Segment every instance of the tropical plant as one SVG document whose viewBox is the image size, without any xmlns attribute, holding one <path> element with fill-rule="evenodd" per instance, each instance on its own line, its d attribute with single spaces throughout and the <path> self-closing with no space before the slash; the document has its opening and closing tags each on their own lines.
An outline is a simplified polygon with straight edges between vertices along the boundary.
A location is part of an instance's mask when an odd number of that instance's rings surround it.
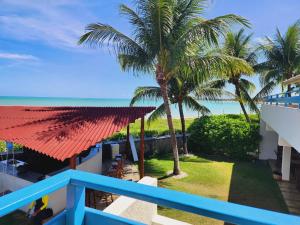
<svg viewBox="0 0 300 225">
<path fill-rule="evenodd" d="M 283 36 L 277 28 L 275 36 L 273 39 L 266 37 L 264 41 L 259 48 L 262 52 L 264 56 L 265 61 L 256 65 L 255 69 L 262 74 L 261 78 L 261 82 L 268 87 L 269 93 L 273 88 L 280 84 L 283 92 L 284 88 L 283 81 L 292 77 L 300 73 L 300 20 L 289 27 L 287 31 Z M 291 85 L 288 85 L 286 90 L 291 91 Z"/>
<path fill-rule="evenodd" d="M 207 20 L 199 16 L 203 14 L 206 0 L 140 0 L 134 1 L 136 10 L 132 9 L 125 5 L 120 5 L 120 13 L 127 17 L 133 29 L 133 33 L 131 37 L 106 24 L 100 23 L 89 24 L 86 28 L 86 33 L 79 39 L 79 44 L 86 43 L 93 45 L 102 47 L 106 45 L 114 50 L 124 71 L 132 71 L 135 73 L 154 73 L 157 82 L 161 90 L 169 128 L 170 131 L 174 162 L 173 174 L 180 174 L 178 149 L 175 135 L 167 90 L 169 80 L 177 74 L 178 70 L 182 68 L 182 61 L 188 57 L 190 58 L 189 67 L 198 67 L 201 73 L 209 65 L 209 61 L 204 60 L 200 57 L 190 57 L 193 53 L 194 48 L 198 41 L 204 41 L 210 44 L 217 44 L 219 35 L 226 32 L 232 24 L 241 23 L 239 24 L 248 25 L 248 21 L 242 17 L 231 14 Z"/>
<path fill-rule="evenodd" d="M 246 105 L 253 111 L 257 112 L 259 111 L 254 100 L 251 96 L 251 94 L 256 88 L 254 83 L 247 79 L 247 78 L 252 76 L 254 74 L 253 67 L 257 62 L 257 55 L 256 51 L 252 49 L 250 44 L 252 35 L 246 35 L 244 29 L 240 29 L 237 33 L 231 32 L 227 33 L 225 39 L 224 44 L 221 49 L 223 53 L 240 59 L 247 63 L 251 69 L 243 70 L 237 72 L 232 69 L 233 65 L 228 64 L 227 69 L 223 70 L 221 76 L 222 78 L 219 80 L 220 84 L 223 83 L 223 86 L 230 84 L 234 86 L 234 93 L 236 97 L 235 99 L 238 101 L 247 121 L 250 122 L 250 118 L 247 112 L 245 105 Z"/>
<path fill-rule="evenodd" d="M 253 155 L 257 154 L 258 149 L 261 138 L 259 131 L 259 120 L 257 115 L 250 115 L 252 123 L 245 121 L 243 115 L 224 115 L 217 115 L 205 116 L 195 120 L 188 129 L 190 136 L 188 142 L 188 146 L 196 153 L 202 153 L 213 155 L 229 157 L 229 158 L 241 160 L 253 159 Z"/>
<path fill-rule="evenodd" d="M 181 125 L 182 136 L 183 146 L 183 150 L 184 154 L 188 154 L 186 131 L 185 119 L 183 107 L 191 110 L 196 111 L 204 115 L 210 114 L 210 110 L 205 106 L 199 103 L 198 100 L 215 100 L 219 99 L 224 96 L 225 92 L 220 88 L 219 89 L 218 84 L 213 81 L 206 82 L 199 84 L 195 81 L 195 79 L 192 75 L 182 74 L 181 75 L 173 78 L 169 81 L 168 86 L 168 96 L 171 104 L 176 104 L 178 107 L 180 117 Z M 157 101 L 162 100 L 162 96 L 160 87 L 154 86 L 145 86 L 143 87 L 139 87 L 135 90 L 134 95 L 131 101 L 130 105 L 133 105 L 137 102 L 147 100 L 153 100 Z M 149 125 L 153 121 L 167 114 L 163 103 L 158 106 L 156 110 L 149 116 L 148 121 Z"/>
</svg>

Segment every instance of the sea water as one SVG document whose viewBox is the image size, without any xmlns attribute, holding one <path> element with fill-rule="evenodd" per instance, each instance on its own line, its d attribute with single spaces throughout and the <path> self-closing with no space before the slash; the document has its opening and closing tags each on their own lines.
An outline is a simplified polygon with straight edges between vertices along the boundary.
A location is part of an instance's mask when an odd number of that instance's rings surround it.
<svg viewBox="0 0 300 225">
<path fill-rule="evenodd" d="M 52 97 L 24 97 L 0 96 L 0 105 L 7 106 L 70 106 L 129 106 L 130 102 L 130 99 L 104 98 L 74 98 Z M 225 102 L 219 101 L 215 102 L 211 101 L 200 101 L 200 104 L 204 105 L 210 110 L 212 114 L 240 114 L 241 110 L 239 104 L 236 102 Z M 141 101 L 134 105 L 139 106 L 159 106 L 163 102 L 149 101 Z M 186 117 L 197 117 L 201 115 L 195 111 L 184 109 Z M 173 117 L 179 118 L 179 114 L 177 105 L 172 105 L 172 111 Z"/>
</svg>

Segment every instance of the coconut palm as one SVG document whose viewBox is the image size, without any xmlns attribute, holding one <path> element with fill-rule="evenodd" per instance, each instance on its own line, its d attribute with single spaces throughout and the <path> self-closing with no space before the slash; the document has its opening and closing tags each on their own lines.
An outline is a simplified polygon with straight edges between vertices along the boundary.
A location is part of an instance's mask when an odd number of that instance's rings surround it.
<svg viewBox="0 0 300 225">
<path fill-rule="evenodd" d="M 218 86 L 218 82 L 213 81 L 205 82 L 201 84 L 196 83 L 192 75 L 181 75 L 171 79 L 168 84 L 168 96 L 171 104 L 176 104 L 178 107 L 181 122 L 181 126 L 183 146 L 183 150 L 184 154 L 188 154 L 185 120 L 184 112 L 183 108 L 184 106 L 188 109 L 199 112 L 203 115 L 209 114 L 210 110 L 205 106 L 199 103 L 198 100 L 215 100 L 219 99 L 224 96 L 225 92 Z M 156 86 L 146 86 L 142 87 L 138 87 L 135 91 L 134 96 L 131 101 L 130 105 L 134 105 L 137 101 L 152 100 L 158 101 L 162 100 L 162 96 L 160 87 Z M 158 106 L 156 110 L 149 116 L 148 121 L 149 125 L 153 121 L 167 114 L 163 103 Z"/>
<path fill-rule="evenodd" d="M 245 105 L 248 105 L 250 109 L 257 112 L 259 111 L 255 103 L 254 99 L 252 99 L 250 94 L 255 90 L 255 86 L 252 82 L 247 79 L 253 75 L 253 70 L 238 71 L 238 72 L 232 70 L 232 65 L 229 64 L 228 68 L 223 71 L 222 77 L 220 80 L 221 84 L 223 80 L 224 87 L 226 84 L 230 84 L 234 86 L 234 92 L 236 96 L 236 100 L 238 101 L 247 121 L 250 122 L 250 119 L 246 110 Z M 252 35 L 246 35 L 244 29 L 240 29 L 239 31 L 235 33 L 231 32 L 227 33 L 222 50 L 223 53 L 239 58 L 243 60 L 248 63 L 251 68 L 257 63 L 257 56 L 256 51 L 253 50 L 250 45 Z"/>
<path fill-rule="evenodd" d="M 113 49 L 118 57 L 121 66 L 124 71 L 132 71 L 135 73 L 153 73 L 160 88 L 167 117 L 168 126 L 170 131 L 174 162 L 173 174 L 180 174 L 179 159 L 176 138 L 173 125 L 172 118 L 167 90 L 169 80 L 177 74 L 177 70 L 181 67 L 181 61 L 192 54 L 194 45 L 199 41 L 205 41 L 210 44 L 217 44 L 219 35 L 227 31 L 232 24 L 241 23 L 239 24 L 248 25 L 248 21 L 241 17 L 232 14 L 218 17 L 208 20 L 199 16 L 204 12 L 205 0 L 140 0 L 135 2 L 135 10 L 125 5 L 120 5 L 120 13 L 128 18 L 129 22 L 133 29 L 133 34 L 129 36 L 106 24 L 100 23 L 89 24 L 86 28 L 86 33 L 79 39 L 79 44 L 86 43 L 93 45 L 102 47 L 105 45 Z M 198 67 L 199 71 L 203 70 L 207 67 L 208 62 L 198 58 L 189 63 L 190 67 Z"/>
<path fill-rule="evenodd" d="M 289 27 L 287 31 L 283 36 L 278 28 L 274 39 L 266 37 L 264 43 L 260 45 L 260 49 L 264 55 L 265 61 L 257 65 L 255 68 L 258 71 L 262 74 L 261 80 L 263 84 L 269 85 L 269 90 L 272 90 L 275 86 L 280 85 L 284 89 L 282 82 L 300 73 L 300 20 L 294 24 Z M 292 86 L 288 85 L 287 90 L 290 91 Z"/>
</svg>

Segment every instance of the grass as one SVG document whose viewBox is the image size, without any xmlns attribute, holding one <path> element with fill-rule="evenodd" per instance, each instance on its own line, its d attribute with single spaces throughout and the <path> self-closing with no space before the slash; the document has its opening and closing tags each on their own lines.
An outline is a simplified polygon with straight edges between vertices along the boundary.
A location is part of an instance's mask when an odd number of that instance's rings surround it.
<svg viewBox="0 0 300 225">
<path fill-rule="evenodd" d="M 145 125 L 145 131 L 156 131 L 161 133 L 169 131 L 168 130 L 167 120 L 165 119 L 158 119 L 150 124 L 150 126 L 148 126 L 147 122 Z M 138 120 L 133 124 L 131 124 L 130 128 L 133 133 L 139 133 L 140 131 L 140 120 Z M 181 124 L 180 119 L 173 119 L 173 124 L 175 129 L 177 130 L 181 130 Z M 194 120 L 193 118 L 190 118 L 186 119 L 186 127 L 188 128 Z"/>
<path fill-rule="evenodd" d="M 263 163 L 239 162 L 231 162 L 215 161 L 195 156 L 181 159 L 181 169 L 189 175 L 182 179 L 176 179 L 166 176 L 167 171 L 172 170 L 173 162 L 168 158 L 164 157 L 160 159 L 150 159 L 145 162 L 146 175 L 153 176 L 159 178 L 159 186 L 198 195 L 225 201 L 227 201 L 282 212 L 288 212 L 278 186 L 272 178 L 271 172 L 269 167 Z M 163 207 L 159 207 L 159 214 L 197 225 L 204 224 L 217 225 L 224 224 L 224 222 L 215 220 L 184 212 Z"/>
<path fill-rule="evenodd" d="M 158 119 L 150 124 L 149 126 L 146 121 L 145 126 L 145 135 L 148 136 L 157 136 L 164 135 L 169 133 L 168 125 L 167 124 L 167 120 L 162 118 L 163 119 Z M 130 125 L 130 133 L 134 136 L 138 137 L 140 133 L 140 120 L 136 120 L 136 122 Z M 126 129 L 122 129 L 118 134 L 114 135 L 109 139 L 111 139 L 115 140 L 116 139 L 121 139 L 125 138 L 126 134 Z M 181 124 L 180 119 L 173 119 L 173 124 L 176 131 L 176 133 L 181 133 Z M 186 119 L 186 130 L 191 125 L 194 120 L 194 118 L 190 118 Z"/>
</svg>

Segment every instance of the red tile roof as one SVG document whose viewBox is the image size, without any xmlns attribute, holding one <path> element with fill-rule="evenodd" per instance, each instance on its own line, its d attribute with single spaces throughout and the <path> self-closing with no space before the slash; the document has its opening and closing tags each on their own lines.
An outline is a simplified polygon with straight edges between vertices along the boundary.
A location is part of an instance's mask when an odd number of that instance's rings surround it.
<svg viewBox="0 0 300 225">
<path fill-rule="evenodd" d="M 137 119 L 142 117 L 156 108 L 152 107 L 36 107 L 14 106 L 0 106 L 0 139 L 17 143 L 41 153 L 62 161 L 75 155 L 85 150 L 94 145 L 98 142 L 109 137 Z"/>
</svg>

